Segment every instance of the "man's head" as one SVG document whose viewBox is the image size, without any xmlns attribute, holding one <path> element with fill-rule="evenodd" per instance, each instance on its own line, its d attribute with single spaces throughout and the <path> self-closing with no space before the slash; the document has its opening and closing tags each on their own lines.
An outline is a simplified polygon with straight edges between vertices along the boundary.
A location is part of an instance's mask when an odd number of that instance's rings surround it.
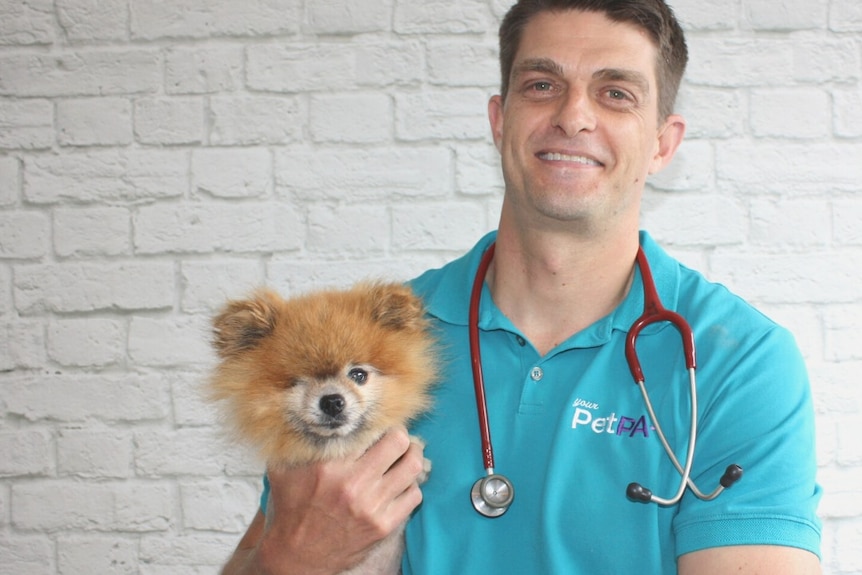
<svg viewBox="0 0 862 575">
<path fill-rule="evenodd" d="M 659 116 L 662 120 L 672 113 L 677 93 L 688 59 L 687 48 L 683 32 L 673 13 L 663 0 L 519 0 L 509 11 L 502 22 L 499 32 L 501 75 L 501 96 L 506 99 L 513 63 L 520 44 L 523 28 L 538 13 L 571 10 L 602 12 L 612 21 L 630 23 L 645 31 L 652 40 L 657 49 L 656 76 L 659 87 Z"/>
</svg>

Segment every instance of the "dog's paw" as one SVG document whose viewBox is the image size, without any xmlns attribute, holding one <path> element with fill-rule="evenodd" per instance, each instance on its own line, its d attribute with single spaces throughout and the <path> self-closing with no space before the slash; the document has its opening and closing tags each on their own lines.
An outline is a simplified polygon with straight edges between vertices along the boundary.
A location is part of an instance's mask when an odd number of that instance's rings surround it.
<svg viewBox="0 0 862 575">
<path fill-rule="evenodd" d="M 427 481 L 430 474 L 432 468 L 432 464 L 430 460 L 426 458 L 423 458 L 423 470 L 417 478 L 417 480 L 420 485 Z M 423 448 L 425 447 L 425 443 L 420 437 L 411 435 L 410 438 L 411 443 L 413 443 Z"/>
</svg>

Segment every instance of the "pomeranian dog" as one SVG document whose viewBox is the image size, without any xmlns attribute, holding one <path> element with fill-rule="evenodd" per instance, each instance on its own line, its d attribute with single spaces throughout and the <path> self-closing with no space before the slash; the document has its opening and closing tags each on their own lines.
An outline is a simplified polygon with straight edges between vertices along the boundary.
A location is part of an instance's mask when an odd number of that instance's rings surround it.
<svg viewBox="0 0 862 575">
<path fill-rule="evenodd" d="M 221 403 L 239 439 L 255 447 L 270 467 L 295 466 L 364 452 L 392 426 L 406 424 L 430 407 L 430 390 L 437 374 L 434 345 L 421 301 L 405 285 L 390 283 L 362 283 L 346 290 L 324 290 L 285 300 L 271 290 L 259 290 L 250 299 L 230 301 L 213 320 L 214 337 L 213 344 L 220 360 L 210 381 L 211 397 Z M 399 573 L 403 544 L 403 527 L 378 544 L 363 563 L 348 571 L 351 575 Z"/>
</svg>

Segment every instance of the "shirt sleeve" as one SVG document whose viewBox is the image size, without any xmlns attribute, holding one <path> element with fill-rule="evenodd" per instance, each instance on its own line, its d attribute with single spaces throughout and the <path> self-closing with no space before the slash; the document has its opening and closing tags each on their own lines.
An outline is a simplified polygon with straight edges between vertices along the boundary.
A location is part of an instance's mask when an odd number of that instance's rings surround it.
<svg viewBox="0 0 862 575">
<path fill-rule="evenodd" d="M 703 376 L 704 402 L 699 408 L 700 420 L 693 477 L 703 492 L 710 492 L 729 464 L 737 463 L 744 468 L 743 477 L 713 501 L 703 502 L 687 492 L 674 521 L 677 555 L 712 547 L 759 544 L 796 547 L 820 554 L 820 523 L 815 512 L 822 491 L 816 482 L 816 466 L 813 404 L 806 368 L 792 335 L 782 328 L 774 325 L 753 342 L 739 342 L 727 336 L 727 330 L 712 329 L 705 339 L 710 349 L 711 364 L 698 371 L 698 382 Z"/>
</svg>

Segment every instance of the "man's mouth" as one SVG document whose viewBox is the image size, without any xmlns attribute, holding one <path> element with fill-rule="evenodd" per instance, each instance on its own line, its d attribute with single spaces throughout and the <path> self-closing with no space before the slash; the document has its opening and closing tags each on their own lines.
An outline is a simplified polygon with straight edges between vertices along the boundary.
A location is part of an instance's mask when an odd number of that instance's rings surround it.
<svg viewBox="0 0 862 575">
<path fill-rule="evenodd" d="M 573 155 L 551 152 L 543 152 L 536 155 L 539 159 L 547 161 L 559 162 L 576 163 L 589 166 L 601 166 L 602 164 L 595 159 L 579 155 Z"/>
</svg>

